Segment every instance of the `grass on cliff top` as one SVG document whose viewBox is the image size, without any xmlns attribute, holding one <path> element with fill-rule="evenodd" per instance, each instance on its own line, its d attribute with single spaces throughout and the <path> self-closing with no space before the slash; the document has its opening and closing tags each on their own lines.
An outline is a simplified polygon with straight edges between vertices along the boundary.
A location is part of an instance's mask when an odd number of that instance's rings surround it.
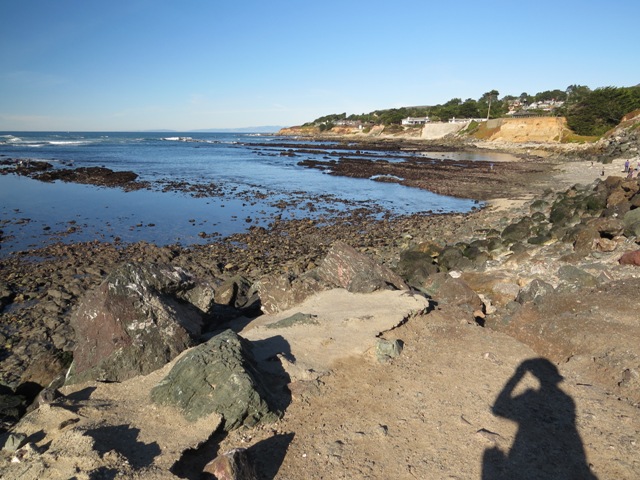
<svg viewBox="0 0 640 480">
<path fill-rule="evenodd" d="M 564 132 L 560 141 L 562 143 L 593 143 L 600 139 L 602 136 L 590 136 L 578 135 L 571 131 L 566 131 L 568 132 Z"/>
<path fill-rule="evenodd" d="M 479 140 L 486 140 L 490 139 L 492 135 L 493 135 L 500 130 L 500 127 L 492 128 L 487 128 L 487 122 L 481 122 L 477 127 L 477 128 L 470 133 L 471 136 Z"/>
</svg>

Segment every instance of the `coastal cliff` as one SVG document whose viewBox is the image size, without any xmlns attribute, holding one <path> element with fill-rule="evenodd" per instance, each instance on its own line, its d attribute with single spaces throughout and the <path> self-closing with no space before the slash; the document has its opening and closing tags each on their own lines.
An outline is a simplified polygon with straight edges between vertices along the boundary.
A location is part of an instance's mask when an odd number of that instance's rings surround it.
<svg viewBox="0 0 640 480">
<path fill-rule="evenodd" d="M 373 137 L 385 137 L 436 140 L 447 139 L 499 141 L 517 143 L 535 142 L 557 144 L 568 138 L 571 134 L 564 117 L 530 117 L 526 118 L 506 118 L 492 119 L 485 122 L 468 121 L 450 122 L 431 122 L 421 126 L 376 126 L 368 128 L 341 126 L 334 127 L 329 130 L 321 131 L 317 126 L 297 126 L 281 129 L 277 134 L 285 135 L 313 137 L 318 136 L 352 136 L 360 138 Z"/>
</svg>

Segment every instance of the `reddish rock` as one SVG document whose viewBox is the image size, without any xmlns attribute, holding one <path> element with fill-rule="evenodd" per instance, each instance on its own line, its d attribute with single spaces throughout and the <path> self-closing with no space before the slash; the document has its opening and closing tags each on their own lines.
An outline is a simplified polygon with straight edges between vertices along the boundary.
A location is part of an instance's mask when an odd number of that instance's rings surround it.
<svg viewBox="0 0 640 480">
<path fill-rule="evenodd" d="M 203 471 L 203 478 L 213 478 L 217 480 L 258 480 L 255 471 L 248 457 L 247 450 L 243 448 L 237 448 L 218 456 L 206 465 Z"/>
<path fill-rule="evenodd" d="M 67 383 L 73 383 L 88 380 L 111 381 L 122 381 L 141 374 L 145 375 L 161 367 L 187 348 L 195 345 L 201 331 L 202 319 L 196 309 L 179 300 L 179 295 L 193 286 L 190 276 L 180 269 L 170 266 L 125 264 L 115 271 L 98 287 L 85 295 L 70 320 L 77 338 L 74 359 Z"/>
<path fill-rule="evenodd" d="M 640 250 L 633 251 L 627 252 L 621 256 L 618 262 L 623 265 L 633 265 L 640 266 Z"/>
<path fill-rule="evenodd" d="M 405 290 L 409 288 L 402 278 L 388 268 L 377 263 L 369 257 L 359 252 L 352 247 L 338 240 L 332 247 L 318 268 L 317 273 L 321 280 L 336 287 L 344 288 L 353 293 L 370 293 L 378 290 L 387 289 Z"/>
</svg>

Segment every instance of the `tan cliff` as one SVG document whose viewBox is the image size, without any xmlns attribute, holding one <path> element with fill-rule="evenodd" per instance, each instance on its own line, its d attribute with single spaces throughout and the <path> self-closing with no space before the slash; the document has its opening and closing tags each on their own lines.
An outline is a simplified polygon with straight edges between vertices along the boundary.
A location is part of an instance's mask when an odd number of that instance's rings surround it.
<svg viewBox="0 0 640 480">
<path fill-rule="evenodd" d="M 420 127 L 376 126 L 369 129 L 362 129 L 355 127 L 338 126 L 322 133 L 318 127 L 308 126 L 301 126 L 291 127 L 280 130 L 279 134 L 283 135 L 306 136 L 343 136 L 366 137 L 386 137 L 434 140 L 454 137 L 475 139 L 479 140 L 518 143 L 560 143 L 571 133 L 564 117 L 530 117 L 528 118 L 508 118 L 492 119 L 485 122 L 432 122 Z"/>
</svg>

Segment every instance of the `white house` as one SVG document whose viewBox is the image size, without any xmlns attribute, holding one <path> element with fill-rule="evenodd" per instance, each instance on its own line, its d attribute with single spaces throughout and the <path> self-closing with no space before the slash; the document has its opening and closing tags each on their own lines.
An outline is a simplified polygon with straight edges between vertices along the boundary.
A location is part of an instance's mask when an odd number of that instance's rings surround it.
<svg viewBox="0 0 640 480">
<path fill-rule="evenodd" d="M 407 117 L 407 118 L 401 120 L 402 125 L 423 125 L 429 122 L 430 121 L 429 117 Z"/>
</svg>

